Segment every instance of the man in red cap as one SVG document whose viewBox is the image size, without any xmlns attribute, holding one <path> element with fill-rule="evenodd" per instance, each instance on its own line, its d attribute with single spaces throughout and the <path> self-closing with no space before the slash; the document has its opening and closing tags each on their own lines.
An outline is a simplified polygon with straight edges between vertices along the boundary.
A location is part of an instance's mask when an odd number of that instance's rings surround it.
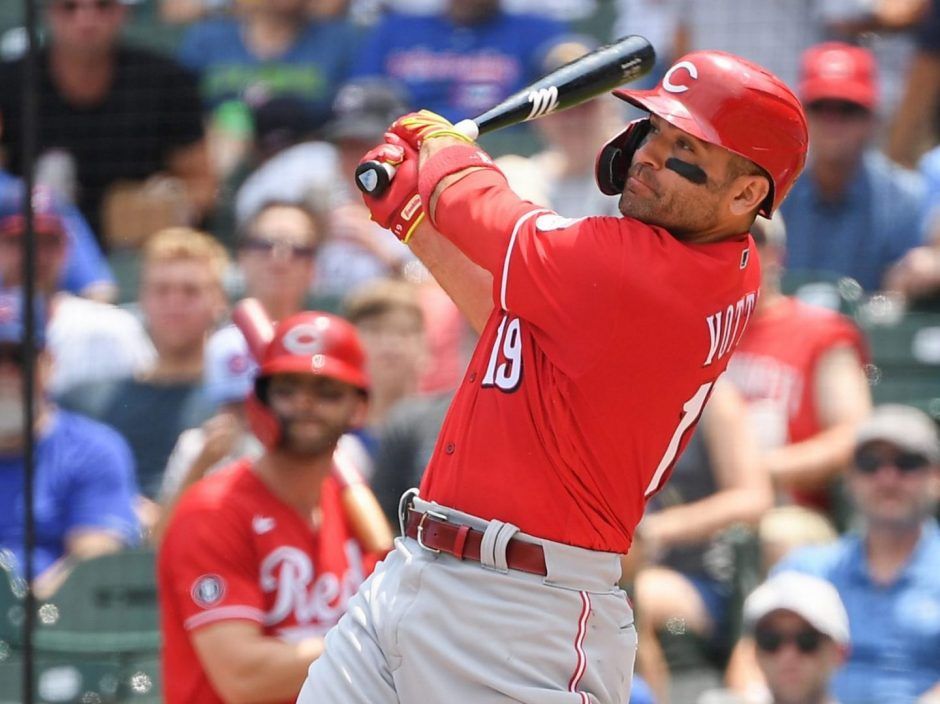
<svg viewBox="0 0 940 704">
<path fill-rule="evenodd" d="M 922 242 L 925 207 L 925 187 L 918 176 L 889 161 L 884 155 L 873 149 L 879 89 L 875 59 L 868 49 L 830 41 L 810 48 L 803 55 L 799 95 L 806 109 L 812 145 L 808 168 L 794 186 L 792 194 L 781 210 L 788 225 L 787 269 L 791 274 L 854 277 L 867 292 L 881 290 L 886 271 L 908 251 Z"/>
<path fill-rule="evenodd" d="M 799 100 L 778 78 L 753 63 L 723 52 L 696 52 L 680 58 L 652 91 L 616 90 L 615 95 L 648 112 L 601 148 L 596 176 L 601 192 L 618 197 L 621 216 L 569 219 L 516 197 L 491 159 L 444 118 L 423 111 L 393 122 L 385 142 L 364 157 L 398 166 L 387 194 L 365 200 L 375 220 L 409 243 L 482 334 L 448 414 L 417 496 L 405 495 L 401 512 L 403 539 L 350 603 L 350 611 L 327 638 L 325 655 L 313 663 L 298 702 L 384 703 L 423 702 L 621 704 L 628 700 L 636 643 L 632 609 L 620 587 L 621 556 L 629 550 L 647 500 L 664 486 L 753 311 L 761 272 L 749 229 L 758 213 L 768 217 L 784 198 L 803 165 L 808 140 Z"/>
<path fill-rule="evenodd" d="M 253 390 L 246 401 L 249 424 L 266 449 L 257 461 L 243 459 L 199 481 L 183 495 L 167 527 L 157 563 L 164 641 L 164 697 L 169 704 L 245 701 L 286 702 L 295 700 L 309 664 L 323 652 L 323 636 L 345 611 L 347 603 L 381 555 L 368 549 L 344 506 L 344 488 L 334 467 L 334 451 L 341 435 L 365 419 L 367 387 L 364 356 L 354 328 L 344 320 L 325 313 L 304 312 L 282 320 L 262 356 Z"/>
</svg>

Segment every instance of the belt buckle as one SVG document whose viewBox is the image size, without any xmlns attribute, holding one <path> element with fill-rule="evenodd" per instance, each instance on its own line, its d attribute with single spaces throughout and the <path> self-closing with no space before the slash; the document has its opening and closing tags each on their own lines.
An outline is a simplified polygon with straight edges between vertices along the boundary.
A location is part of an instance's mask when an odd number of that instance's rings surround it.
<svg viewBox="0 0 940 704">
<path fill-rule="evenodd" d="M 434 518 L 444 522 L 448 522 L 448 516 L 440 512 L 428 509 L 421 516 L 416 532 L 416 540 L 420 548 L 435 554 L 439 554 L 441 550 L 427 546 L 423 541 L 424 524 L 429 515 Z"/>
</svg>

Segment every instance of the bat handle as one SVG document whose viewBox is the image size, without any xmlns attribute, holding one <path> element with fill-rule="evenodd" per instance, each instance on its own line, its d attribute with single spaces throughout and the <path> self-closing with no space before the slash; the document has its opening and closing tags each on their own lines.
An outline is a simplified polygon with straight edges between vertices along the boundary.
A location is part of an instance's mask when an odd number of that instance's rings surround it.
<svg viewBox="0 0 940 704">
<path fill-rule="evenodd" d="M 374 197 L 379 197 L 386 191 L 394 177 L 396 169 L 393 165 L 383 162 L 373 160 L 359 164 L 355 171 L 355 182 L 357 187 L 361 192 Z M 472 119 L 465 119 L 455 124 L 454 129 L 472 140 L 476 140 L 479 135 L 479 127 Z"/>
</svg>

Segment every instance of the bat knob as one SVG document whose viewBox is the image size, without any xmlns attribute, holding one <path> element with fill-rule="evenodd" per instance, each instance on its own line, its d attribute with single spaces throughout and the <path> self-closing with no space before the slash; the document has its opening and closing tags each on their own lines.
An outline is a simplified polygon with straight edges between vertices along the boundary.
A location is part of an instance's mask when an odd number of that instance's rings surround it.
<svg viewBox="0 0 940 704">
<path fill-rule="evenodd" d="M 395 172 L 395 167 L 389 164 L 377 161 L 369 161 L 360 164 L 355 171 L 355 182 L 358 189 L 365 194 L 377 197 L 384 193 L 390 184 Z"/>
<path fill-rule="evenodd" d="M 479 127 L 475 121 L 471 119 L 464 119 L 455 124 L 454 129 L 465 136 L 474 141 L 479 137 Z"/>
</svg>

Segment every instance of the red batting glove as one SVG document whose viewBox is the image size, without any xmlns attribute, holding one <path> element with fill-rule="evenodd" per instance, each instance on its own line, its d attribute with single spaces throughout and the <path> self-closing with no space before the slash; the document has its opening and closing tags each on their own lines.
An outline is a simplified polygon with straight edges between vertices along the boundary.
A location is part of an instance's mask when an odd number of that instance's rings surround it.
<svg viewBox="0 0 940 704">
<path fill-rule="evenodd" d="M 389 164 L 397 168 L 388 190 L 381 197 L 374 197 L 366 193 L 362 194 L 363 200 L 371 215 L 371 219 L 382 227 L 391 231 L 397 238 L 406 243 L 425 216 L 425 211 L 418 193 L 418 153 L 396 135 L 386 133 L 386 143 L 375 147 L 364 155 L 360 162 L 377 161 Z"/>
<path fill-rule="evenodd" d="M 422 110 L 415 113 L 408 114 L 398 119 L 389 127 L 389 131 L 399 137 L 416 150 L 420 149 L 422 144 L 428 139 L 443 136 L 450 136 L 472 144 L 471 139 L 456 130 L 453 124 L 443 117 L 427 110 Z"/>
</svg>

